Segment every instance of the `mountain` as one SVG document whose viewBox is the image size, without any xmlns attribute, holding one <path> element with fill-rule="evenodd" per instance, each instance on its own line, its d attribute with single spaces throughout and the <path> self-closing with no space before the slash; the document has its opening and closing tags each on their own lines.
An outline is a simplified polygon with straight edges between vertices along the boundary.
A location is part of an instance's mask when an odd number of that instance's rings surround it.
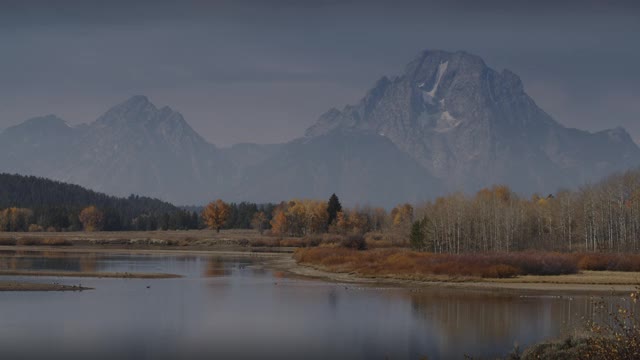
<svg viewBox="0 0 640 360">
<path fill-rule="evenodd" d="M 216 147 L 208 143 L 189 126 L 180 113 L 173 111 L 170 107 L 156 108 L 145 96 L 135 96 L 112 108 L 94 122 L 80 127 L 70 127 L 62 120 L 54 116 L 32 119 L 4 131 L 0 136 L 0 167 L 2 171 L 42 176 L 85 186 L 111 194 L 123 196 L 133 193 L 139 193 L 178 203 L 202 203 L 203 194 L 211 193 L 214 189 L 225 186 L 223 174 L 229 173 L 231 166 L 220 154 Z"/>
<path fill-rule="evenodd" d="M 564 127 L 541 109 L 526 93 L 519 77 L 508 70 L 498 72 L 488 67 L 481 58 L 464 52 L 424 51 L 406 66 L 401 74 L 393 78 L 382 77 L 358 104 L 346 106 L 341 110 L 331 109 L 306 131 L 307 138 L 350 132 L 362 132 L 377 133 L 385 137 L 446 185 L 448 190 L 476 190 L 483 186 L 499 183 L 506 184 L 521 192 L 550 192 L 565 186 L 574 186 L 599 179 L 609 173 L 639 165 L 640 151 L 627 132 L 620 128 L 594 133 Z"/>
<path fill-rule="evenodd" d="M 168 107 L 158 108 L 143 96 L 135 96 L 109 110 L 95 121 L 73 128 L 54 115 L 29 120 L 0 133 L 0 171 L 42 176 L 77 184 L 115 195 L 142 194 L 181 204 L 201 204 L 218 197 L 233 201 L 273 202 L 294 197 L 324 198 L 335 191 L 346 204 L 369 204 L 389 206 L 402 202 L 426 200 L 446 191 L 474 191 L 493 184 L 507 184 L 520 193 L 552 192 L 561 187 L 573 187 L 596 181 L 610 173 L 640 165 L 640 150 L 625 130 L 619 128 L 592 133 L 563 126 L 542 110 L 526 92 L 520 78 L 509 70 L 497 71 L 488 67 L 480 57 L 463 52 L 423 51 L 395 77 L 381 77 L 357 104 L 327 111 L 299 138 L 283 144 L 238 144 L 228 148 L 219 148 L 207 142 L 190 127 L 181 114 Z"/>
<path fill-rule="evenodd" d="M 390 206 L 402 201 L 418 201 L 425 200 L 441 191 L 440 183 L 423 168 L 386 138 L 376 134 L 353 132 L 298 139 L 281 146 L 274 152 L 260 162 L 245 167 L 236 187 L 237 191 L 232 197 L 243 197 L 259 202 L 275 201 L 275 199 L 306 198 L 326 198 L 327 194 L 338 193 L 342 201 L 349 204 L 374 204 Z"/>
</svg>

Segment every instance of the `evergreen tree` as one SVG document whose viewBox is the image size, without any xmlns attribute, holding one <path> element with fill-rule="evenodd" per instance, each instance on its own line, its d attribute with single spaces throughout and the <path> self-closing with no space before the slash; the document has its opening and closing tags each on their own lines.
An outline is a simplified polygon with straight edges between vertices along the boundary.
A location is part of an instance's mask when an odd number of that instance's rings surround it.
<svg viewBox="0 0 640 360">
<path fill-rule="evenodd" d="M 336 219 L 338 215 L 338 213 L 342 211 L 342 207 L 338 198 L 335 193 L 331 195 L 331 196 L 328 203 L 327 211 L 329 215 L 328 218 L 328 225 L 331 225 Z"/>
<path fill-rule="evenodd" d="M 425 249 L 425 235 L 423 227 L 423 223 L 420 221 L 413 221 L 410 234 L 410 243 L 411 247 L 415 250 L 421 251 Z"/>
</svg>

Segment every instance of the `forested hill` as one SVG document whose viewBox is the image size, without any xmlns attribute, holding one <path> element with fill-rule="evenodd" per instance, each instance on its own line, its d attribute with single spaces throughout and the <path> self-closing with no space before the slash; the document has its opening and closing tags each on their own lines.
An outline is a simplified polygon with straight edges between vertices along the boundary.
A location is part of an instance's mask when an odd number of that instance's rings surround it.
<svg viewBox="0 0 640 360">
<path fill-rule="evenodd" d="M 197 215 L 189 211 L 185 211 L 169 203 L 156 199 L 132 195 L 127 198 L 120 198 L 89 190 L 79 186 L 33 176 L 26 176 L 1 173 L 0 178 L 0 209 L 14 208 L 31 210 L 24 216 L 28 217 L 26 224 L 35 224 L 45 229 L 53 227 L 58 230 L 73 230 L 80 225 L 77 219 L 79 214 L 85 207 L 94 206 L 103 214 L 103 230 L 125 230 L 129 229 L 142 230 L 161 228 L 188 228 L 197 227 Z M 18 229 L 0 229 L 5 230 L 20 230 Z"/>
<path fill-rule="evenodd" d="M 132 195 L 128 198 L 120 198 L 100 193 L 75 185 L 38 177 L 7 174 L 2 173 L 0 177 L 0 208 L 15 207 L 23 207 L 28 208 L 54 206 L 81 207 L 92 205 L 104 208 L 125 209 L 132 214 L 148 213 L 159 214 L 179 210 L 176 206 L 156 199 Z"/>
</svg>

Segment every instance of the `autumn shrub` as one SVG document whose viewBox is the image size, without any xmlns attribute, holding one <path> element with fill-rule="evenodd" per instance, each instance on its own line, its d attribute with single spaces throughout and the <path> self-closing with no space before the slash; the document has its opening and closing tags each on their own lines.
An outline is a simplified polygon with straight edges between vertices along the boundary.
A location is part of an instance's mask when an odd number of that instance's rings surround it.
<svg viewBox="0 0 640 360">
<path fill-rule="evenodd" d="M 253 247 L 279 247 L 280 245 L 280 239 L 276 238 L 256 238 L 258 239 L 254 239 L 250 240 L 250 245 Z"/>
<path fill-rule="evenodd" d="M 24 246 L 34 246 L 41 245 L 41 239 L 32 237 L 25 237 L 17 240 L 17 244 L 15 245 Z"/>
<path fill-rule="evenodd" d="M 280 240 L 280 246 L 285 247 L 304 247 L 308 246 L 310 242 L 310 238 L 287 238 Z"/>
<path fill-rule="evenodd" d="M 518 253 L 505 253 L 498 255 L 504 263 L 520 269 L 522 274 L 535 275 L 550 275 L 573 274 L 578 273 L 578 265 L 576 259 L 569 254 L 565 254 L 554 252 L 520 252 Z"/>
<path fill-rule="evenodd" d="M 291 245 L 283 245 L 283 246 L 306 247 L 314 247 L 318 246 L 323 243 L 323 236 L 319 234 L 315 234 L 309 235 L 301 239 L 299 238 L 291 238 L 287 243 Z"/>
<path fill-rule="evenodd" d="M 604 271 L 606 270 L 611 271 L 640 271 L 640 255 L 634 254 L 616 254 L 594 253 L 588 253 L 586 254 L 576 254 L 578 261 L 578 265 L 581 270 Z"/>
<path fill-rule="evenodd" d="M 237 241 L 237 245 L 242 246 L 250 246 L 251 243 L 249 239 L 238 239 Z M 191 241 L 186 240 L 182 240 L 182 244 L 184 244 L 180 246 L 185 246 L 189 244 L 191 242 L 195 242 L 195 240 Z"/>
<path fill-rule="evenodd" d="M 28 232 L 42 232 L 44 229 L 43 230 L 42 226 L 35 224 L 30 224 L 28 228 Z"/>
<path fill-rule="evenodd" d="M 607 359 L 592 356 L 597 351 L 596 344 L 588 338 L 580 337 L 568 337 L 562 340 L 546 342 L 536 344 L 527 349 L 521 354 L 516 351 L 504 359 L 537 360 L 563 360 L 584 359 L 605 360 Z"/>
<path fill-rule="evenodd" d="M 41 240 L 40 245 L 47 246 L 71 246 L 73 245 L 71 241 L 66 239 L 54 238 L 46 238 Z"/>
<path fill-rule="evenodd" d="M 392 240 L 387 236 L 381 233 L 368 233 L 364 235 L 367 246 L 367 248 L 390 248 L 395 246 Z"/>
<path fill-rule="evenodd" d="M 326 245 L 339 245 L 345 240 L 346 236 L 344 235 L 332 233 L 326 233 L 328 234 L 323 234 L 322 237 L 321 244 Z"/>
<path fill-rule="evenodd" d="M 584 254 L 578 256 L 578 266 L 581 270 L 585 270 L 602 271 L 609 269 L 612 261 L 611 256 L 603 254 Z"/>
<path fill-rule="evenodd" d="M 17 244 L 17 240 L 14 238 L 0 238 L 0 246 L 13 246 Z"/>
<path fill-rule="evenodd" d="M 640 272 L 640 256 L 635 254 L 627 254 L 623 255 L 619 255 L 616 262 L 614 264 L 609 270 L 615 271 L 636 272 Z"/>
<path fill-rule="evenodd" d="M 311 247 L 315 247 L 320 245 L 322 242 L 322 238 L 323 237 L 315 235 L 317 236 L 310 236 L 307 242 L 307 246 Z"/>
<path fill-rule="evenodd" d="M 612 305 L 601 299 L 595 299 L 593 313 L 594 319 L 586 322 L 583 335 L 579 337 L 570 337 L 560 341 L 545 342 L 531 346 L 515 358 L 524 360 L 543 359 L 583 359 L 606 360 L 624 360 L 640 358 L 640 312 L 638 308 L 638 300 L 640 296 L 640 292 L 634 291 L 627 296 L 620 298 L 620 302 Z"/>
<path fill-rule="evenodd" d="M 367 276 L 395 276 L 411 278 L 430 275 L 439 275 L 461 277 L 506 278 L 527 274 L 536 275 L 568 274 L 577 272 L 577 259 L 567 254 L 547 253 L 510 253 L 488 254 L 439 254 L 411 251 L 407 249 L 376 249 L 365 251 L 357 251 L 353 248 L 347 247 L 317 247 L 319 248 L 297 250 L 294 256 L 299 263 L 322 266 L 331 270 L 348 271 Z M 549 255 L 549 259 L 545 259 L 545 255 Z"/>
<path fill-rule="evenodd" d="M 490 265 L 485 268 L 481 273 L 481 277 L 486 278 L 511 278 L 520 274 L 520 270 L 511 265 L 499 264 L 494 265 Z"/>
<path fill-rule="evenodd" d="M 116 238 L 114 239 L 99 239 L 91 240 L 91 243 L 99 245 L 131 245 L 132 241 L 131 239 L 121 238 Z"/>
<path fill-rule="evenodd" d="M 595 314 L 604 317 L 602 321 L 597 320 L 587 322 L 587 329 L 589 342 L 594 345 L 593 349 L 587 358 L 616 359 L 636 359 L 640 358 L 640 314 L 638 307 L 638 302 L 640 298 L 640 291 L 636 290 L 626 297 L 621 298 L 622 302 L 614 305 L 613 308 L 603 300 L 597 300 L 595 304 Z"/>
<path fill-rule="evenodd" d="M 25 237 L 17 240 L 17 245 L 24 246 L 70 246 L 73 244 L 70 240 L 58 238 L 45 238 L 29 237 Z"/>
<path fill-rule="evenodd" d="M 185 239 L 171 240 L 173 239 L 167 240 L 166 241 L 165 245 L 170 246 L 187 246 L 194 243 L 196 239 L 190 238 L 183 238 Z M 249 245 L 249 241 L 245 239 L 241 239 L 243 240 L 239 240 L 240 245 L 243 245 L 242 242 L 246 242 L 245 246 Z"/>
<path fill-rule="evenodd" d="M 365 250 L 367 247 L 366 241 L 364 237 L 365 236 L 360 235 L 352 234 L 354 235 L 349 235 L 343 238 L 341 242 L 341 246 L 346 248 L 358 250 Z"/>
</svg>

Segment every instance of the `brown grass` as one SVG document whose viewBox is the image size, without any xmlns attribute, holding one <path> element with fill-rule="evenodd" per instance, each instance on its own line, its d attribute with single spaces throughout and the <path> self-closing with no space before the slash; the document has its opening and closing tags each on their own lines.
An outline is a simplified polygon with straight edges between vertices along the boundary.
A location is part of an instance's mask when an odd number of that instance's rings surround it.
<svg viewBox="0 0 640 360">
<path fill-rule="evenodd" d="M 17 241 L 18 240 L 14 238 L 5 237 L 1 238 L 0 239 L 0 246 L 12 246 L 16 245 Z"/>
<path fill-rule="evenodd" d="M 397 247 L 397 243 L 389 234 L 385 234 L 377 232 L 371 232 L 364 235 L 367 246 L 367 248 L 371 249 L 376 248 L 388 248 Z"/>
<path fill-rule="evenodd" d="M 443 275 L 455 277 L 508 278 L 523 275 L 534 275 L 539 276 L 575 274 L 582 270 L 638 271 L 640 267 L 640 255 L 608 254 L 567 254 L 552 252 L 484 253 L 480 254 L 464 254 L 458 255 L 415 252 L 404 249 L 377 249 L 366 251 L 359 251 L 336 247 L 325 247 L 299 249 L 293 254 L 298 263 L 316 266 L 332 272 L 347 272 L 365 276 L 379 276 L 409 278 L 424 278 L 430 275 Z"/>
<path fill-rule="evenodd" d="M 66 239 L 60 238 L 48 238 L 26 237 L 18 239 L 15 245 L 22 246 L 73 246 L 72 242 Z"/>
<path fill-rule="evenodd" d="M 640 271 L 640 255 L 634 254 L 616 254 L 594 253 L 575 254 L 578 259 L 578 265 L 581 270 L 608 271 L 619 271 L 636 272 Z"/>
</svg>

